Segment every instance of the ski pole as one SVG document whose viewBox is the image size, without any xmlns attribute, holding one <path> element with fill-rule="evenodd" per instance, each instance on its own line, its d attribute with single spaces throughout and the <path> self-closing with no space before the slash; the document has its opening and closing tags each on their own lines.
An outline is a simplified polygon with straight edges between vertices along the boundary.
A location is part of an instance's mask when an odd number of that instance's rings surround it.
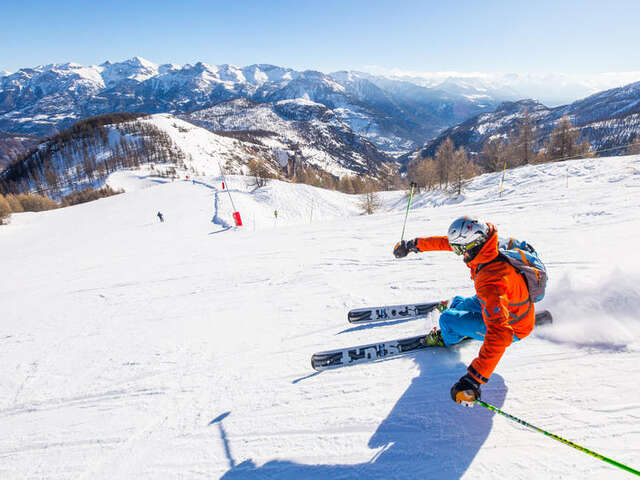
<svg viewBox="0 0 640 480">
<path fill-rule="evenodd" d="M 474 402 L 490 410 L 506 417 L 524 426 L 541 433 L 589 455 L 595 458 L 599 459 L 624 470 L 637 476 L 640 476 L 640 471 L 636 470 L 621 463 L 611 459 L 563 438 L 530 424 L 527 422 L 509 414 L 492 405 L 491 405 L 480 400 Z"/>
<path fill-rule="evenodd" d="M 413 196 L 414 188 L 416 185 L 416 183 L 412 182 L 410 186 L 411 186 L 409 199 L 408 204 L 406 211 L 403 227 L 401 237 L 401 241 L 404 239 L 405 229 L 408 215 Z"/>
</svg>

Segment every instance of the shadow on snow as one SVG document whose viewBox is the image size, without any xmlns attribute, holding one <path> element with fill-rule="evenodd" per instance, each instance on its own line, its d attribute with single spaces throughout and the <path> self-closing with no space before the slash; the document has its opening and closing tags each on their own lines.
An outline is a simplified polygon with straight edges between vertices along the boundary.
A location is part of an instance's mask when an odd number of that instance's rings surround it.
<svg viewBox="0 0 640 480">
<path fill-rule="evenodd" d="M 403 318 L 390 321 L 373 322 L 369 323 L 365 323 L 348 328 L 337 333 L 337 335 L 358 331 L 366 330 L 371 329 L 382 326 L 390 326 L 408 322 L 411 321 L 422 320 L 422 318 L 410 317 L 406 318 Z"/>
<path fill-rule="evenodd" d="M 230 467 L 222 478 L 226 480 L 261 479 L 351 479 L 356 478 L 379 479 L 458 479 L 464 474 L 487 438 L 491 430 L 493 413 L 479 407 L 465 408 L 452 402 L 449 395 L 450 386 L 467 370 L 456 350 L 439 350 L 422 352 L 413 357 L 421 371 L 368 441 L 368 447 L 378 451 L 369 462 L 357 464 L 310 465 L 284 460 L 272 460 L 259 467 L 250 459 L 237 464 L 232 457 L 226 435 L 222 437 Z M 507 389 L 501 376 L 493 374 L 490 385 L 483 390 L 483 398 L 499 408 L 503 405 Z M 355 411 L 359 405 L 353 405 Z"/>
</svg>

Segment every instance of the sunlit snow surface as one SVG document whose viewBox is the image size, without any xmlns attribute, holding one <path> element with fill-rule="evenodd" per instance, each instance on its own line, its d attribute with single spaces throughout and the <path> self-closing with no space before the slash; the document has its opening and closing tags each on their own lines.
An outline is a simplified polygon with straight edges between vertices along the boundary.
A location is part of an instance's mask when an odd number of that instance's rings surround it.
<svg viewBox="0 0 640 480">
<path fill-rule="evenodd" d="M 384 208 L 374 216 L 361 216 L 358 197 L 275 181 L 255 192 L 246 177 L 227 177 L 235 205 L 242 215 L 244 227 L 232 227 L 232 207 L 218 177 L 169 182 L 138 172 L 120 172 L 109 179 L 112 186 L 124 186 L 129 193 L 56 211 L 14 215 L 11 225 L 0 227 L 0 306 L 0 479 L 63 479 L 304 478 L 433 479 L 628 478 L 629 474 L 479 407 L 468 410 L 450 401 L 449 389 L 478 351 L 479 343 L 470 343 L 450 351 L 432 350 L 393 360 L 315 374 L 308 363 L 312 352 L 423 333 L 433 319 L 354 328 L 346 322 L 346 311 L 355 307 L 433 300 L 473 292 L 467 269 L 454 254 L 441 252 L 395 259 L 390 252 L 400 235 L 407 200 L 402 191 L 383 194 Z M 509 348 L 483 393 L 483 399 L 524 420 L 636 468 L 640 468 L 640 401 L 638 394 L 640 351 L 640 156 L 582 160 L 507 171 L 503 196 L 498 198 L 500 174 L 478 177 L 460 200 L 429 192 L 415 196 L 405 237 L 445 234 L 451 219 L 464 213 L 477 214 L 496 224 L 502 234 L 525 239 L 536 247 L 549 268 L 551 283 L 543 307 L 553 311 L 556 321 Z M 159 223 L 156 212 L 163 212 L 166 222 Z"/>
</svg>

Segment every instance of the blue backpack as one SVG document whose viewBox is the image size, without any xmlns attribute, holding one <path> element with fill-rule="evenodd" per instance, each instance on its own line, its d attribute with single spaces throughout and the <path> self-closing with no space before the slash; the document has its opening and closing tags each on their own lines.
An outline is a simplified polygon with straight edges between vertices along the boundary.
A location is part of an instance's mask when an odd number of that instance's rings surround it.
<svg viewBox="0 0 640 480">
<path fill-rule="evenodd" d="M 513 238 L 507 239 L 499 239 L 499 254 L 495 259 L 479 266 L 478 271 L 485 266 L 496 261 L 505 261 L 512 265 L 524 278 L 529 291 L 530 298 L 534 303 L 542 300 L 545 295 L 546 286 L 548 277 L 546 267 L 539 258 L 535 249 L 526 242 L 517 240 Z"/>
</svg>

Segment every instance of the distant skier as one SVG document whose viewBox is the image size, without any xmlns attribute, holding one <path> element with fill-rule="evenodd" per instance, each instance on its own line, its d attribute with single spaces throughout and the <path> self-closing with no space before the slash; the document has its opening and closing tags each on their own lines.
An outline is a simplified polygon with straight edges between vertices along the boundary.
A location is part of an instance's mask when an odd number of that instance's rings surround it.
<svg viewBox="0 0 640 480">
<path fill-rule="evenodd" d="M 499 240 L 496 226 L 467 216 L 456 219 L 451 225 L 446 236 L 428 237 L 399 242 L 394 248 L 396 258 L 403 258 L 410 252 L 441 251 L 452 251 L 462 256 L 469 269 L 475 285 L 476 295 L 468 298 L 456 296 L 450 302 L 442 302 L 438 308 L 441 312 L 439 327 L 435 327 L 422 339 L 426 345 L 449 347 L 467 338 L 472 338 L 483 341 L 479 354 L 468 367 L 467 373 L 454 384 L 450 392 L 453 400 L 466 406 L 473 406 L 475 400 L 481 397 L 481 384 L 487 383 L 507 347 L 513 342 L 521 340 L 530 334 L 534 327 L 535 319 L 534 301 L 541 298 L 531 298 L 534 292 L 529 292 L 524 276 L 505 258 L 504 251 L 517 252 L 523 259 L 530 258 L 542 265 L 535 250 L 527 243 L 513 239 Z M 546 271 L 542 279 L 546 284 Z"/>
<path fill-rule="evenodd" d="M 164 218 L 162 213 L 159 210 L 157 214 L 157 215 L 161 223 L 164 222 Z"/>
</svg>

